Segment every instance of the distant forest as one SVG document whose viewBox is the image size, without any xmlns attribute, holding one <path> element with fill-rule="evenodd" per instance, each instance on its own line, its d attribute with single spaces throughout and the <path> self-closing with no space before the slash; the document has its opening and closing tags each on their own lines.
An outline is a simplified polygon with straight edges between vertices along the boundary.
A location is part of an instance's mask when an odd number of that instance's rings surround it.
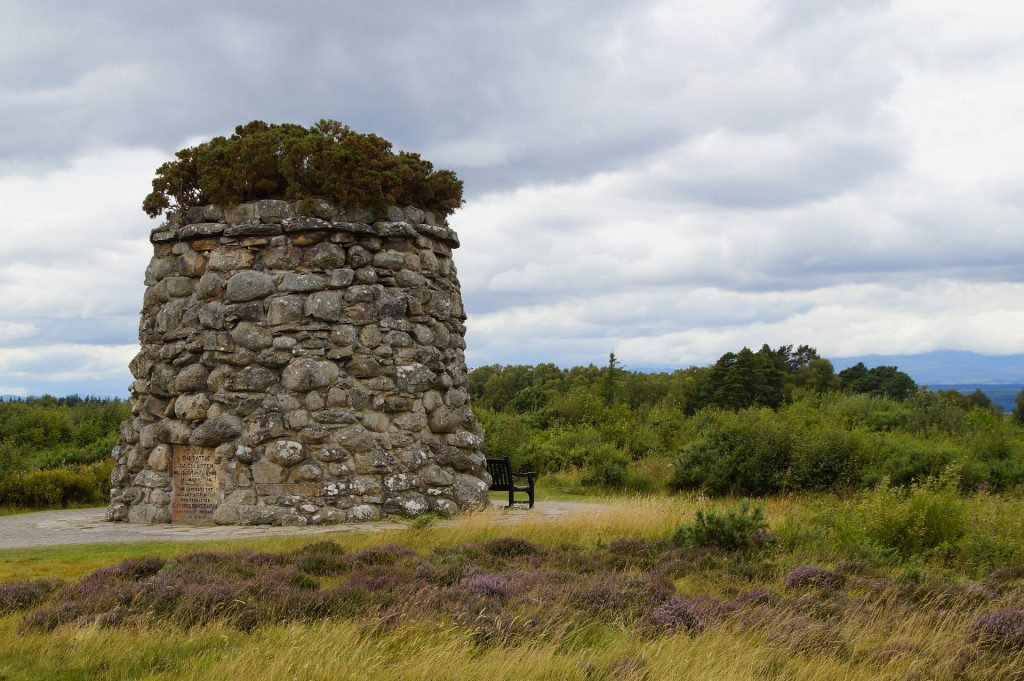
<svg viewBox="0 0 1024 681">
<path fill-rule="evenodd" d="M 484 366 L 471 371 L 469 383 L 474 405 L 502 411 L 508 408 L 521 411 L 521 407 L 538 408 L 554 396 L 572 389 L 584 388 L 599 395 L 608 403 L 621 402 L 637 407 L 666 402 L 689 414 L 710 406 L 732 409 L 760 406 L 776 408 L 790 401 L 801 392 L 823 393 L 830 390 L 903 400 L 916 392 L 917 386 L 911 377 L 894 366 L 881 366 L 869 369 L 861 362 L 836 374 L 831 361 L 820 357 L 816 349 L 806 345 L 771 348 L 764 344 L 756 353 L 745 347 L 737 352 L 727 352 L 711 366 L 657 373 L 626 371 L 612 352 L 606 367 L 586 366 L 563 370 L 552 364 L 529 366 Z M 980 392 L 968 399 L 992 406 Z"/>
<path fill-rule="evenodd" d="M 831 363 L 807 345 L 772 348 L 764 344 L 757 352 L 747 348 L 724 354 L 713 366 L 657 373 L 628 371 L 612 354 L 607 365 L 562 369 L 550 363 L 533 366 L 485 366 L 470 371 L 469 382 L 473 405 L 486 430 L 485 450 L 488 455 L 510 455 L 519 467 L 549 474 L 567 485 L 592 486 L 640 491 L 699 489 L 712 494 L 760 495 L 783 491 L 844 490 L 871 487 L 883 482 L 902 486 L 952 472 L 964 489 L 1007 490 L 1024 482 L 1024 390 L 1018 394 L 1014 413 L 1008 416 L 980 390 L 965 394 L 953 389 L 935 391 L 921 388 L 896 366 L 866 367 L 862 362 L 836 373 Z"/>
</svg>

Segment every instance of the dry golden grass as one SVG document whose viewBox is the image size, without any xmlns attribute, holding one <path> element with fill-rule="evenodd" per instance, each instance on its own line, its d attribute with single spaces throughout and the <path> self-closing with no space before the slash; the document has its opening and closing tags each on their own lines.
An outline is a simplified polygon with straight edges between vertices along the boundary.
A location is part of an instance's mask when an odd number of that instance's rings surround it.
<svg viewBox="0 0 1024 681">
<path fill-rule="evenodd" d="M 692 637 L 682 633 L 646 639 L 631 631 L 591 627 L 559 641 L 539 640 L 504 646 L 480 646 L 466 629 L 412 625 L 376 635 L 352 623 L 332 621 L 265 628 L 249 635 L 218 626 L 187 631 L 103 629 L 95 626 L 60 629 L 50 634 L 20 634 L 12 617 L 0 619 L 0 679 L 104 679 L 189 680 L 229 678 L 275 681 L 379 678 L 436 680 L 569 679 L 724 680 L 791 679 L 796 681 L 892 679 L 1018 679 L 1024 677 L 1024 655 L 995 655 L 972 660 L 972 650 L 965 642 L 962 617 L 952 614 L 937 620 L 917 616 L 894 624 L 880 615 L 863 622 L 849 622 L 838 629 L 844 645 L 840 650 L 809 648 L 798 653 L 765 631 L 738 632 L 726 626 Z"/>
</svg>

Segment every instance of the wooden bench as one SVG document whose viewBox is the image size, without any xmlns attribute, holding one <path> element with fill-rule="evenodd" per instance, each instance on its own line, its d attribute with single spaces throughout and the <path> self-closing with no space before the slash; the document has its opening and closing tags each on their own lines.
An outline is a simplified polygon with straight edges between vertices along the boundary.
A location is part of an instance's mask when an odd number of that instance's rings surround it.
<svg viewBox="0 0 1024 681">
<path fill-rule="evenodd" d="M 528 506 L 532 509 L 534 505 L 534 485 L 536 476 L 536 472 L 512 472 L 510 458 L 507 456 L 502 458 L 487 458 L 487 469 L 492 478 L 492 483 L 489 489 L 493 491 L 507 491 L 509 495 L 509 508 L 516 504 L 515 497 L 515 492 L 526 492 L 528 496 Z M 526 478 L 527 485 L 516 485 L 514 478 Z"/>
</svg>

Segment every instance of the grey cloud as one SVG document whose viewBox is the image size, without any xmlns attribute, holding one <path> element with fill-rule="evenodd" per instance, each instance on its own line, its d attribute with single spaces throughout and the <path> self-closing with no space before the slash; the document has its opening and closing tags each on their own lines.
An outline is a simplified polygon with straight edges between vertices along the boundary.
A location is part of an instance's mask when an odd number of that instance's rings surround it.
<svg viewBox="0 0 1024 681">
<path fill-rule="evenodd" d="M 155 146 L 169 153 L 191 137 L 230 133 L 233 125 L 253 118 L 310 123 L 321 117 L 340 118 L 359 130 L 374 131 L 462 173 L 471 195 L 533 183 L 569 181 L 643 162 L 651 154 L 718 126 L 764 132 L 824 114 L 862 122 L 891 88 L 891 69 L 878 62 L 866 78 L 858 61 L 843 58 L 822 77 L 817 63 L 765 34 L 726 39 L 727 27 L 712 41 L 697 27 L 681 23 L 670 41 L 651 9 L 673 8 L 669 3 L 573 2 L 374 4 L 227 2 L 213 7 L 193 1 L 168 5 L 113 2 L 101 13 L 87 5 L 66 5 L 57 13 L 44 5 L 16 4 L 19 25 L 45 26 L 47 50 L 31 35 L 9 27 L 0 80 L 0 116 L 8 123 L 0 137 L 0 173 L 52 167 L 79 153 L 111 146 Z M 460 165 L 462 154 L 445 154 L 468 137 L 503 151 L 489 163 Z M 752 196 L 756 189 L 737 187 Z"/>
<path fill-rule="evenodd" d="M 646 188 L 650 195 L 672 200 L 690 200 L 724 207 L 775 208 L 821 200 L 857 188 L 870 179 L 899 167 L 897 150 L 879 145 L 873 146 L 836 143 L 807 151 L 806 155 L 793 161 L 765 162 L 750 168 L 741 157 L 733 159 L 734 165 L 725 172 L 714 170 L 705 174 L 700 167 L 689 169 L 686 177 L 670 178 Z M 793 140 L 793 146 L 799 146 L 799 140 Z"/>
<path fill-rule="evenodd" d="M 827 2 L 821 2 L 817 0 L 778 0 L 770 5 L 777 29 L 788 31 L 805 28 L 810 24 L 815 24 L 826 20 L 835 21 L 838 15 L 862 14 L 871 11 L 889 7 L 892 0 L 831 0 Z"/>
<path fill-rule="evenodd" d="M 551 88 L 570 85 L 573 66 L 585 66 L 589 41 L 616 21 L 615 3 L 503 4 L 454 3 L 357 5 L 330 3 L 221 3 L 216 8 L 197 2 L 162 5 L 108 2 L 102 14 L 87 5 L 65 5 L 51 22 L 52 7 L 19 5 L 19 23 L 46 27 L 47 41 L 58 49 L 41 51 L 35 38 L 8 25 L 9 45 L 4 60 L 0 114 L 9 123 L 0 139 L 0 157 L 8 168 L 59 163 L 80 151 L 114 145 L 150 145 L 172 150 L 188 137 L 230 132 L 232 125 L 254 118 L 311 122 L 320 117 L 337 117 L 360 129 L 380 132 L 405 147 L 417 149 L 476 130 L 493 130 L 496 122 L 548 105 Z M 543 145 L 543 131 L 535 131 L 537 144 Z M 551 74 L 560 75 L 560 84 L 551 83 Z"/>
</svg>

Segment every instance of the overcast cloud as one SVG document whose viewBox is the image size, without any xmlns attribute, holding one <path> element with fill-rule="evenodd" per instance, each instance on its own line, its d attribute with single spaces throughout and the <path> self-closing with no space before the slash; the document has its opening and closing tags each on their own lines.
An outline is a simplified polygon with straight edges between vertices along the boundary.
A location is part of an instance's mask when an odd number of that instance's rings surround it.
<svg viewBox="0 0 1024 681">
<path fill-rule="evenodd" d="M 469 314 L 468 358 L 471 363 L 603 363 L 612 350 L 629 366 L 689 366 L 745 345 L 807 343 L 829 356 L 956 349 L 992 354 L 1024 353 L 1024 126 L 1024 6 L 1018 2 L 754 0 L 590 2 L 269 2 L 85 3 L 5 0 L 0 35 L 0 206 L 5 232 L 0 251 L 0 394 L 69 393 L 127 394 L 152 223 L 139 207 L 156 167 L 178 150 L 252 119 L 306 123 L 333 117 L 457 171 L 466 183 L 467 205 L 450 220 L 464 241 L 456 257 Z"/>
</svg>

